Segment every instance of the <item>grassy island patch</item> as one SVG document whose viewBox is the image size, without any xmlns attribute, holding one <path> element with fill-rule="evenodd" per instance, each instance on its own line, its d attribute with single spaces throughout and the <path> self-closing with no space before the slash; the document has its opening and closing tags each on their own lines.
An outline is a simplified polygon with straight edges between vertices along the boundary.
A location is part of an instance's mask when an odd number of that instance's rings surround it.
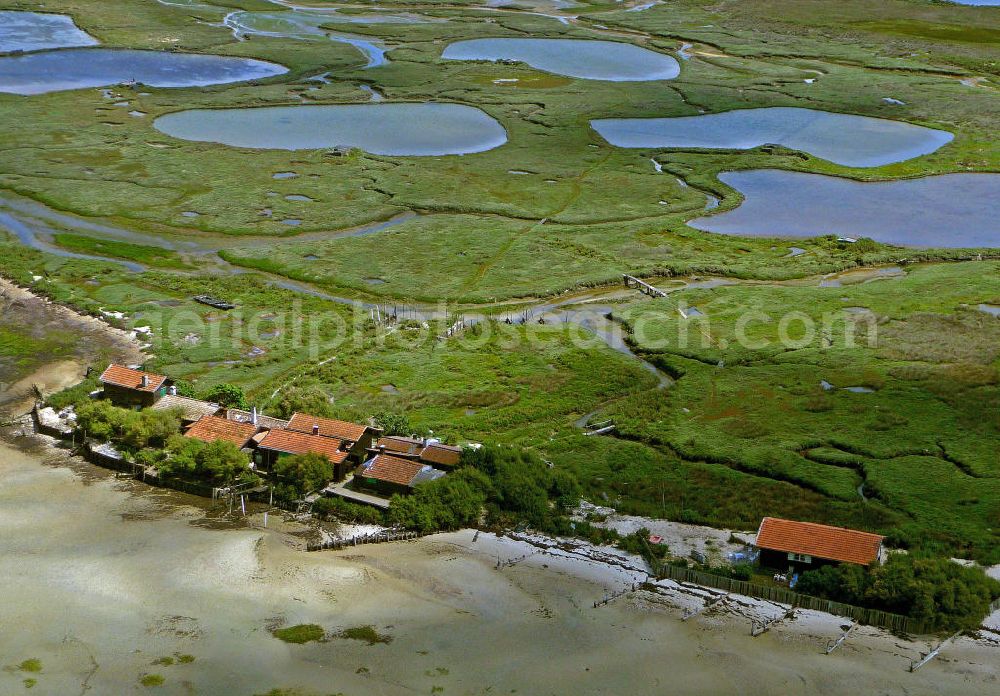
<svg viewBox="0 0 1000 696">
<path fill-rule="evenodd" d="M 140 677 L 139 682 L 141 685 L 148 688 L 162 686 L 166 680 L 162 675 L 156 674 L 145 674 Z"/>
<path fill-rule="evenodd" d="M 131 261 L 142 264 L 167 268 L 182 268 L 186 265 L 179 259 L 177 253 L 158 247 L 112 240 L 98 239 L 82 235 L 67 233 L 54 234 L 54 242 L 61 247 L 74 252 L 111 257 Z"/>
<path fill-rule="evenodd" d="M 321 641 L 325 636 L 325 631 L 321 626 L 314 624 L 300 624 L 294 626 L 276 629 L 271 633 L 277 638 L 287 643 L 298 644 Z"/>
<path fill-rule="evenodd" d="M 387 644 L 392 642 L 392 637 L 386 634 L 381 634 L 372 625 L 365 625 L 345 629 L 338 634 L 338 637 L 345 639 L 364 641 L 370 645 L 374 645 L 380 643 Z"/>
</svg>

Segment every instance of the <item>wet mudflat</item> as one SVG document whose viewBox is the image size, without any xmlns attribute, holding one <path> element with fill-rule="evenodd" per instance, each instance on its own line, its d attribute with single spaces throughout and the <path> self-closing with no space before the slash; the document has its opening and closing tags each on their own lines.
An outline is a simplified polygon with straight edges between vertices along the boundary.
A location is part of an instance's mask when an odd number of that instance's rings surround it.
<svg viewBox="0 0 1000 696">
<path fill-rule="evenodd" d="M 300 689 L 306 693 L 385 694 L 430 693 L 435 686 L 445 692 L 618 693 L 625 682 L 635 694 L 772 692 L 797 694 L 874 689 L 887 694 L 926 692 L 982 694 L 989 686 L 995 650 L 967 640 L 914 676 L 906 672 L 907 661 L 923 647 L 862 629 L 834 656 L 821 655 L 826 639 L 839 634 L 838 619 L 813 615 L 751 639 L 743 616 L 711 613 L 685 624 L 674 602 L 643 592 L 593 610 L 592 601 L 634 579 L 634 572 L 564 555 L 537 553 L 516 566 L 496 571 L 496 555 L 509 559 L 532 552 L 529 546 L 483 534 L 474 542 L 472 532 L 438 535 L 415 542 L 352 548 L 348 551 L 308 554 L 292 548 L 298 537 L 272 530 L 281 520 L 271 515 L 270 531 L 224 521 L 204 500 L 113 478 L 109 473 L 49 451 L 0 445 L 0 580 L 7 589 L 0 611 L 0 652 L 7 666 L 38 659 L 38 693 L 129 693 L 145 674 L 163 677 L 162 693 L 262 694 L 273 688 Z M 291 646 L 271 636 L 270 627 L 316 622 L 331 635 L 353 626 L 372 625 L 393 642 L 375 645 L 332 637 L 326 642 Z M 24 673 L 0 671 L 0 692 L 18 692 Z"/>
</svg>

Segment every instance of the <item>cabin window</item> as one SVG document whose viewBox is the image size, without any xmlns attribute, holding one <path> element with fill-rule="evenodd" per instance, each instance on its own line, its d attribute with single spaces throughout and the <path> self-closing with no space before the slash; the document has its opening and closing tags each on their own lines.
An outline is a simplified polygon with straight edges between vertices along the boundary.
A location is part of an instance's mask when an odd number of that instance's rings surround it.
<svg viewBox="0 0 1000 696">
<path fill-rule="evenodd" d="M 787 555 L 789 561 L 795 561 L 805 563 L 812 563 L 812 558 L 810 555 L 793 553 L 794 552 L 789 552 Z"/>
</svg>

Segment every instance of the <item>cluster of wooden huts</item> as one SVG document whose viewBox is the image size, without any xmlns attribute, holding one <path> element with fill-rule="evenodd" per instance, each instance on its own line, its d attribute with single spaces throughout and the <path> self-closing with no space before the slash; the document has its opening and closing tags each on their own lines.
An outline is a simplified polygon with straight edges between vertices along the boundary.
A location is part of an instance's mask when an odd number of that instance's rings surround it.
<svg viewBox="0 0 1000 696">
<path fill-rule="evenodd" d="M 433 439 L 413 437 L 383 436 L 381 429 L 372 423 L 361 424 L 296 412 L 288 421 L 258 413 L 179 395 L 169 377 L 111 363 L 100 378 L 105 397 L 117 406 L 173 410 L 181 415 L 183 435 L 207 442 L 228 441 L 247 453 L 250 466 L 264 477 L 272 473 L 276 462 L 283 457 L 313 453 L 325 457 L 333 466 L 334 478 L 326 489 L 327 493 L 363 501 L 411 492 L 417 484 L 442 477 L 459 464 L 462 449 Z"/>
</svg>

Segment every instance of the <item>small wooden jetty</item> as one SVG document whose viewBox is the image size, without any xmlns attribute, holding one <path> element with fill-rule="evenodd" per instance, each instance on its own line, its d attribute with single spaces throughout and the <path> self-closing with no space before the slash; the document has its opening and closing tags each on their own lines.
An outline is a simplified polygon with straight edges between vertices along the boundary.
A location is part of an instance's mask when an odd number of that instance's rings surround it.
<svg viewBox="0 0 1000 696">
<path fill-rule="evenodd" d="M 593 608 L 597 608 L 608 604 L 616 599 L 641 589 L 641 584 L 633 582 L 631 585 L 610 593 L 606 589 L 602 599 L 594 602 L 593 604 Z"/>
<path fill-rule="evenodd" d="M 943 640 L 935 647 L 931 650 L 918 661 L 911 660 L 909 671 L 914 672 L 921 667 L 935 658 L 945 646 L 962 634 L 958 632 Z"/>
<path fill-rule="evenodd" d="M 234 309 L 236 305 L 214 297 L 206 295 L 197 295 L 192 298 L 197 302 L 210 306 L 217 309 L 226 310 Z"/>
<path fill-rule="evenodd" d="M 781 615 L 767 619 L 753 619 L 751 622 L 751 629 L 750 636 L 756 637 L 769 631 L 772 626 L 782 621 L 795 618 L 796 607 L 790 607 Z"/>
<path fill-rule="evenodd" d="M 589 424 L 584 425 L 584 435 L 588 436 L 601 435 L 607 434 L 615 430 L 615 423 L 611 420 L 607 420 L 599 423 Z"/>
<path fill-rule="evenodd" d="M 666 297 L 668 293 L 651 285 L 643 280 L 627 274 L 623 274 L 623 280 L 626 287 L 639 289 L 644 294 L 654 297 Z"/>
<path fill-rule="evenodd" d="M 858 626 L 858 622 L 852 622 L 837 640 L 829 642 L 825 654 L 829 655 L 846 641 L 852 631 Z"/>
<path fill-rule="evenodd" d="M 320 542 L 307 544 L 307 551 L 335 550 L 347 547 L 367 544 L 384 543 L 417 539 L 421 536 L 418 532 L 410 531 L 394 531 L 390 530 L 344 539 L 331 539 Z"/>
</svg>

